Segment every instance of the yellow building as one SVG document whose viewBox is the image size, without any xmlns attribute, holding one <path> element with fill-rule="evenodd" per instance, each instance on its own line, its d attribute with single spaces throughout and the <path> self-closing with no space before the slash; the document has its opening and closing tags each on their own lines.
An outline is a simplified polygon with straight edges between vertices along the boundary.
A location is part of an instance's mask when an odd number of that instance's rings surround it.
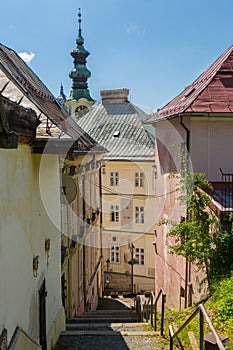
<svg viewBox="0 0 233 350">
<path fill-rule="evenodd" d="M 152 126 L 144 125 L 143 121 L 147 119 L 148 115 L 128 101 L 128 89 L 101 91 L 102 102 L 79 118 L 78 124 L 96 140 L 109 151 L 104 158 L 104 162 L 101 168 L 101 180 L 103 247 L 103 257 L 105 264 L 105 285 L 109 290 L 130 291 L 139 292 L 154 289 L 154 248 L 153 243 L 154 233 L 153 229 L 154 225 L 154 133 Z M 133 259 L 137 262 L 133 267 L 133 282 L 132 279 L 132 266 L 129 261 Z"/>
</svg>

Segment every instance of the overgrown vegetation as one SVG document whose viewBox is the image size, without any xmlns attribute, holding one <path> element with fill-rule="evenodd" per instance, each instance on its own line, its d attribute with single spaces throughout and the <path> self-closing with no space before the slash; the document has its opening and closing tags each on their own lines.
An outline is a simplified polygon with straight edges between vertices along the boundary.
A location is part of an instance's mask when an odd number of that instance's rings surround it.
<svg viewBox="0 0 233 350">
<path fill-rule="evenodd" d="M 179 188 L 177 189 L 180 193 L 179 198 L 180 204 L 185 205 L 187 209 L 186 216 L 182 222 L 178 223 L 172 223 L 172 227 L 168 234 L 175 239 L 175 243 L 170 246 L 170 252 L 186 257 L 190 263 L 194 263 L 200 268 L 204 268 L 206 272 L 210 288 L 215 280 L 229 275 L 232 268 L 233 259 L 232 250 L 232 228 L 228 231 L 222 229 L 220 219 L 215 211 L 211 208 L 211 197 L 206 193 L 212 190 L 210 183 L 206 180 L 204 174 L 200 173 L 193 173 L 189 171 L 189 163 L 186 155 L 180 152 L 181 165 L 181 169 L 178 174 L 172 174 L 171 177 L 175 177 L 179 179 Z M 162 224 L 168 224 L 168 221 L 163 221 Z"/>
<path fill-rule="evenodd" d="M 213 295 L 206 301 L 204 305 L 216 330 L 218 334 L 222 334 L 229 337 L 229 343 L 226 348 L 229 349 L 233 349 L 233 275 L 229 277 L 224 279 L 218 282 L 215 282 L 213 293 Z M 181 349 L 192 350 L 191 341 L 190 342 L 189 332 L 193 332 L 198 344 L 199 334 L 199 320 L 197 315 L 191 322 L 180 334 L 178 338 L 175 342 L 175 348 Z M 180 327 L 185 321 L 192 313 L 196 307 L 192 307 L 181 311 L 173 311 L 167 310 L 165 313 L 165 338 L 168 342 L 168 325 L 171 324 L 176 327 Z M 207 324 L 205 321 L 205 329 L 204 333 L 206 334 L 210 332 Z M 159 316 L 158 321 L 159 323 L 160 317 Z"/>
</svg>

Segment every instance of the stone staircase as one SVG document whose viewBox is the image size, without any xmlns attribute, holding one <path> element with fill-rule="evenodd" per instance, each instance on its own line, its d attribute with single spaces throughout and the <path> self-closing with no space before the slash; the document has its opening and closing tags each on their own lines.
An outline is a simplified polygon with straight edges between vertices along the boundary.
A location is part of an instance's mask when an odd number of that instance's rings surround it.
<svg viewBox="0 0 233 350">
<path fill-rule="evenodd" d="M 158 338 L 150 325 L 146 323 L 138 323 L 138 318 L 135 310 L 133 309 L 124 307 L 117 310 L 115 309 L 100 310 L 89 312 L 77 317 L 67 320 L 66 331 L 62 333 L 56 346 L 56 350 L 128 350 L 149 350 L 156 349 L 161 350 L 167 348 L 158 346 Z"/>
</svg>

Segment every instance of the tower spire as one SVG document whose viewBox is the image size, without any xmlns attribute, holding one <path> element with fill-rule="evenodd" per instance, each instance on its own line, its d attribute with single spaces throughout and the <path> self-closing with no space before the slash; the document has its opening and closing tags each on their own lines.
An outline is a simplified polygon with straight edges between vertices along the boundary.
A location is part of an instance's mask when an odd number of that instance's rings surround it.
<svg viewBox="0 0 233 350">
<path fill-rule="evenodd" d="M 78 35 L 76 41 L 76 48 L 71 53 L 71 55 L 74 59 L 73 64 L 74 62 L 74 67 L 69 75 L 73 82 L 70 97 L 70 99 L 80 102 L 77 106 L 79 105 L 83 105 L 86 99 L 86 107 L 93 105 L 95 101 L 90 95 L 88 88 L 87 80 L 91 77 L 91 72 L 87 69 L 86 64 L 86 60 L 90 53 L 84 48 L 84 40 L 82 36 L 81 21 L 82 23 L 81 16 L 81 10 L 79 7 L 78 18 Z"/>
<path fill-rule="evenodd" d="M 79 35 L 81 35 L 81 8 L 79 8 L 79 12 L 78 14 L 79 20 L 78 18 L 79 28 Z"/>
</svg>

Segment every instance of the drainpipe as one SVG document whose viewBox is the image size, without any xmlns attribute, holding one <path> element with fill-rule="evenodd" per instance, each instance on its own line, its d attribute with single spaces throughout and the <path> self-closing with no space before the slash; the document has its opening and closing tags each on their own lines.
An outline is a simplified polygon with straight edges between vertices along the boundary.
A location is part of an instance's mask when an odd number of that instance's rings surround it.
<svg viewBox="0 0 233 350">
<path fill-rule="evenodd" d="M 101 262 L 101 294 L 103 293 L 104 285 L 104 280 L 103 261 L 103 223 L 103 216 L 102 211 L 103 207 L 102 202 L 102 166 L 102 162 L 100 163 L 99 172 L 99 196 L 100 214 L 100 222 L 99 226 L 100 230 L 100 257 L 102 261 Z"/>
<path fill-rule="evenodd" d="M 188 298 L 188 283 L 191 278 L 191 265 L 188 261 L 188 257 L 186 257 L 185 268 L 185 296 L 184 307 L 187 308 Z M 180 125 L 185 129 L 186 133 L 186 146 L 188 154 L 190 153 L 190 131 L 187 127 L 183 122 L 183 117 L 181 114 L 180 119 Z"/>
<path fill-rule="evenodd" d="M 103 255 L 102 238 L 102 234 L 103 220 L 102 207 L 103 209 L 102 200 L 102 175 L 101 173 L 102 169 L 102 165 L 100 165 L 99 170 L 99 196 L 100 212 L 100 255 L 103 259 Z"/>
<path fill-rule="evenodd" d="M 190 131 L 187 127 L 183 122 L 183 117 L 181 114 L 180 119 L 180 123 L 185 130 L 186 132 L 186 145 L 188 153 L 190 152 Z"/>
</svg>

